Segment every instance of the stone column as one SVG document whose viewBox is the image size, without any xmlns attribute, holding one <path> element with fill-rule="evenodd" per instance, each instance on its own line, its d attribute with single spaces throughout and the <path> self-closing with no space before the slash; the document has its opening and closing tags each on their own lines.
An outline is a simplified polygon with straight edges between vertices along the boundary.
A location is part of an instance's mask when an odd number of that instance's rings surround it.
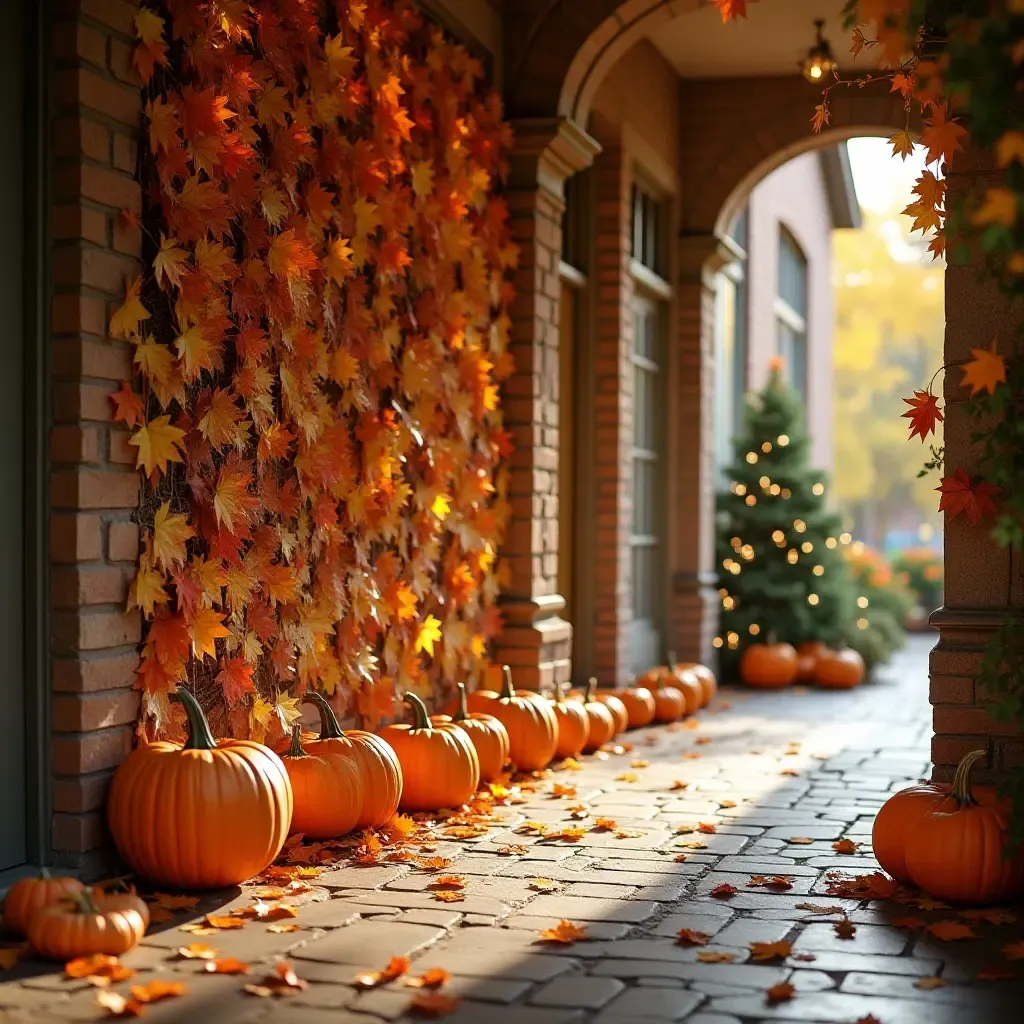
<svg viewBox="0 0 1024 1024">
<path fill-rule="evenodd" d="M 975 682 L 991 632 L 1002 623 L 1007 607 L 1022 604 L 1021 561 L 989 538 L 991 521 L 972 525 L 963 514 L 945 522 L 945 576 L 944 605 L 929 620 L 939 630 L 939 640 L 930 657 L 930 700 L 933 706 L 933 777 L 948 780 L 956 763 L 968 750 L 985 749 L 989 757 L 979 764 L 978 778 L 993 777 L 1024 760 L 1024 746 L 1013 723 L 996 723 L 989 718 L 983 688 Z M 970 473 L 977 467 L 978 451 L 969 438 L 976 425 L 966 411 L 968 392 L 963 386 L 959 365 L 971 358 L 971 348 L 989 348 L 996 338 L 1000 352 L 1012 358 L 1021 355 L 1015 332 L 1021 309 L 1010 305 L 983 272 L 981 255 L 976 253 L 969 263 L 947 266 L 945 281 L 946 308 L 944 414 L 945 473 L 952 473 L 961 465 Z M 952 208 L 967 191 L 1002 183 L 1003 175 L 988 152 L 958 153 L 947 176 L 947 208 Z M 956 248 L 956 238 L 948 239 L 950 250 Z"/>
<path fill-rule="evenodd" d="M 716 480 L 714 474 L 715 332 L 716 273 L 738 256 L 734 243 L 712 234 L 684 235 L 679 239 L 677 291 L 678 326 L 676 335 L 678 350 L 674 408 L 675 418 L 672 430 L 674 461 L 670 504 L 672 579 L 668 625 L 667 648 L 676 651 L 680 659 L 714 663 L 713 641 L 718 620 L 718 600 L 715 585 L 714 546 Z"/>
<path fill-rule="evenodd" d="M 507 194 L 513 239 L 520 248 L 520 262 L 515 282 L 517 295 L 511 309 L 512 324 L 511 347 L 517 370 L 504 387 L 505 424 L 515 438 L 508 485 L 512 514 L 502 555 L 511 573 L 500 604 L 506 624 L 496 642 L 495 661 L 511 664 L 518 687 L 535 689 L 570 678 L 572 627 L 561 615 L 566 602 L 557 592 L 558 560 L 558 478 L 559 318 L 561 235 L 565 179 L 591 164 L 599 145 L 569 119 L 537 118 L 512 122 L 515 137 Z"/>
</svg>

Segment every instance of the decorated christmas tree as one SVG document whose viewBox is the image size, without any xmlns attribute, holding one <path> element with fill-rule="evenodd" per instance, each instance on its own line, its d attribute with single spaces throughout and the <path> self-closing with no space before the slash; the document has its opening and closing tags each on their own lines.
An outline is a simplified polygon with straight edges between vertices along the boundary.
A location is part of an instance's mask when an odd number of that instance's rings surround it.
<svg viewBox="0 0 1024 1024">
<path fill-rule="evenodd" d="M 808 458 L 810 441 L 804 426 L 800 395 L 783 379 L 781 360 L 774 361 L 766 388 L 745 400 L 743 431 L 734 441 L 734 461 L 727 471 L 731 486 L 718 497 L 717 563 L 721 616 L 717 645 L 725 675 L 734 675 L 740 654 L 751 643 L 783 641 L 796 645 L 815 639 L 836 646 L 847 634 L 856 617 L 855 595 L 841 548 L 852 539 L 842 529 L 840 517 L 827 507 L 825 474 L 809 466 Z"/>
</svg>

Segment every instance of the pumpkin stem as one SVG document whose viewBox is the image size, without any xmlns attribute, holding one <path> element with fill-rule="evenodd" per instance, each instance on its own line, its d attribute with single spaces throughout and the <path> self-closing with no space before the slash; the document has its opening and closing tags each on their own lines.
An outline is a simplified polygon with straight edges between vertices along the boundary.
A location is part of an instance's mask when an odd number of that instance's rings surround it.
<svg viewBox="0 0 1024 1024">
<path fill-rule="evenodd" d="M 456 710 L 452 717 L 452 721 L 457 722 L 465 721 L 468 717 L 468 712 L 466 688 L 463 682 L 457 683 L 458 697 L 458 705 Z"/>
<path fill-rule="evenodd" d="M 967 753 L 957 766 L 954 777 L 951 794 L 960 807 L 976 804 L 971 787 L 970 776 L 976 762 L 987 755 L 985 750 L 977 750 Z"/>
<path fill-rule="evenodd" d="M 412 709 L 413 717 L 412 729 L 430 729 L 431 725 L 426 707 L 421 698 L 411 691 L 407 691 L 404 696 L 404 701 Z"/>
<path fill-rule="evenodd" d="M 295 724 L 292 730 L 291 743 L 286 755 L 290 758 L 296 758 L 308 756 L 302 747 L 301 738 L 301 725 Z"/>
<path fill-rule="evenodd" d="M 94 901 L 94 889 L 91 887 L 87 887 L 77 893 L 66 894 L 61 897 L 61 901 L 67 903 L 75 913 L 90 914 L 96 914 L 99 912 Z"/>
<path fill-rule="evenodd" d="M 304 696 L 304 701 L 312 703 L 317 707 L 320 717 L 321 730 L 319 739 L 337 739 L 343 737 L 343 733 L 332 707 L 320 693 L 308 689 Z"/>
<path fill-rule="evenodd" d="M 212 750 L 216 748 L 216 743 L 201 707 L 192 694 L 186 688 L 180 687 L 170 696 L 182 704 L 186 713 L 188 734 L 183 749 L 190 750 Z"/>
<path fill-rule="evenodd" d="M 503 670 L 503 679 L 502 688 L 499 696 L 503 699 L 509 699 L 515 695 L 512 679 L 511 668 L 506 664 L 502 666 Z"/>
<path fill-rule="evenodd" d="M 588 679 L 585 696 L 585 703 L 596 702 L 597 677 L 593 676 Z"/>
<path fill-rule="evenodd" d="M 553 700 L 556 704 L 560 704 L 564 703 L 564 692 L 561 684 L 556 683 L 553 687 Z"/>
<path fill-rule="evenodd" d="M 677 658 L 676 652 L 674 650 L 668 652 L 668 667 L 670 672 L 674 671 L 675 666 Z"/>
</svg>

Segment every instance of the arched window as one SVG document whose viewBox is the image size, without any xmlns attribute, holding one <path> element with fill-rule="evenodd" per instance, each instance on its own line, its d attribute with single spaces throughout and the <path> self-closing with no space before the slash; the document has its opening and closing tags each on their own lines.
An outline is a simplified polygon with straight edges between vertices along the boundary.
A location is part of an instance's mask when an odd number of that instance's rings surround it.
<svg viewBox="0 0 1024 1024">
<path fill-rule="evenodd" d="M 784 227 L 780 227 L 777 292 L 775 306 L 778 354 L 784 358 L 787 377 L 807 403 L 807 326 L 808 266 L 806 258 L 795 239 Z"/>
</svg>

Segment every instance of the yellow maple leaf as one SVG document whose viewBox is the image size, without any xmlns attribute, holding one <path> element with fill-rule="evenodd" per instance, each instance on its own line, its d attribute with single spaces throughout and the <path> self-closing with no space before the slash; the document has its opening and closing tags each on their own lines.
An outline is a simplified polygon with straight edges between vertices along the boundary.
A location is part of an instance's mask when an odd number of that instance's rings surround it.
<svg viewBox="0 0 1024 1024">
<path fill-rule="evenodd" d="M 1004 133 L 997 141 L 995 145 L 996 160 L 1000 167 L 1006 167 L 1015 161 L 1024 165 L 1024 132 L 1015 129 Z"/>
<path fill-rule="evenodd" d="M 249 714 L 249 724 L 251 737 L 258 742 L 263 742 L 266 737 L 266 731 L 275 707 L 261 696 L 257 695 Z"/>
<path fill-rule="evenodd" d="M 416 196 L 423 198 L 430 195 L 434 187 L 434 172 L 432 163 L 428 161 L 421 161 L 413 164 L 412 177 L 412 187 Z"/>
<path fill-rule="evenodd" d="M 971 222 L 976 225 L 996 224 L 1012 228 L 1017 218 L 1017 193 L 1012 189 L 1001 186 L 987 188 L 979 205 L 970 215 Z"/>
<path fill-rule="evenodd" d="M 153 618 L 156 606 L 166 604 L 169 599 L 168 595 L 163 585 L 163 576 L 152 567 L 148 557 L 144 556 L 140 560 L 138 571 L 129 589 L 127 608 L 130 610 L 136 606 L 142 610 L 146 618 Z"/>
<path fill-rule="evenodd" d="M 205 654 L 216 658 L 216 639 L 231 636 L 230 631 L 223 624 L 223 616 L 215 610 L 210 608 L 201 608 L 196 611 L 194 618 L 187 628 L 192 641 L 193 654 L 201 660 Z"/>
<path fill-rule="evenodd" d="M 285 733 L 290 733 L 293 724 L 301 718 L 302 712 L 298 698 L 292 697 L 279 697 L 274 706 L 274 712 L 277 716 Z"/>
<path fill-rule="evenodd" d="M 892 148 L 894 156 L 900 156 L 905 161 L 907 157 L 913 153 L 914 147 L 914 141 L 908 130 L 901 130 L 889 137 L 888 141 Z"/>
<path fill-rule="evenodd" d="M 325 268 L 330 279 L 340 284 L 347 278 L 352 276 L 354 269 L 351 257 L 354 251 L 348 244 L 348 239 L 342 238 L 332 240 L 324 261 Z"/>
<path fill-rule="evenodd" d="M 199 326 L 194 325 L 187 328 L 176 339 L 174 344 L 182 364 L 182 374 L 185 381 L 190 383 L 197 380 L 203 370 L 213 371 L 212 349 L 208 340 Z"/>
<path fill-rule="evenodd" d="M 962 386 L 971 386 L 971 397 L 983 389 L 993 394 L 998 383 L 1006 382 L 1006 369 L 1004 357 L 996 352 L 997 341 L 994 341 L 990 350 L 970 349 L 974 359 L 965 364 L 962 368 L 963 375 Z"/>
<path fill-rule="evenodd" d="M 415 652 L 426 652 L 430 657 L 434 656 L 434 644 L 442 639 L 441 622 L 431 614 L 421 624 L 416 638 L 415 647 Z"/>
<path fill-rule="evenodd" d="M 128 339 L 138 335 L 140 323 L 150 318 L 150 314 L 140 300 L 141 282 L 141 277 L 134 280 L 128 287 L 124 304 L 115 311 L 111 318 L 109 325 L 109 333 L 112 338 Z"/>
<path fill-rule="evenodd" d="M 147 475 L 151 475 L 158 470 L 164 472 L 169 462 L 183 462 L 182 457 L 178 449 L 185 435 L 183 430 L 170 424 L 170 416 L 164 415 L 157 417 L 145 424 L 129 439 L 129 443 L 138 449 L 136 466 L 144 469 Z"/>
<path fill-rule="evenodd" d="M 154 274 L 158 284 L 162 281 L 180 288 L 182 275 L 187 268 L 188 252 L 182 249 L 177 238 L 168 238 L 161 233 L 161 240 L 160 247 L 153 261 Z"/>
<path fill-rule="evenodd" d="M 151 381 L 165 383 L 169 382 L 173 374 L 174 364 L 174 358 L 169 347 L 148 339 L 137 344 L 134 356 L 134 361 L 144 376 Z"/>
<path fill-rule="evenodd" d="M 186 554 L 185 545 L 188 540 L 195 536 L 195 532 L 184 515 L 170 513 L 170 501 L 162 503 L 155 516 L 152 537 L 152 549 L 155 564 L 169 571 L 176 563 L 185 561 Z"/>
</svg>

